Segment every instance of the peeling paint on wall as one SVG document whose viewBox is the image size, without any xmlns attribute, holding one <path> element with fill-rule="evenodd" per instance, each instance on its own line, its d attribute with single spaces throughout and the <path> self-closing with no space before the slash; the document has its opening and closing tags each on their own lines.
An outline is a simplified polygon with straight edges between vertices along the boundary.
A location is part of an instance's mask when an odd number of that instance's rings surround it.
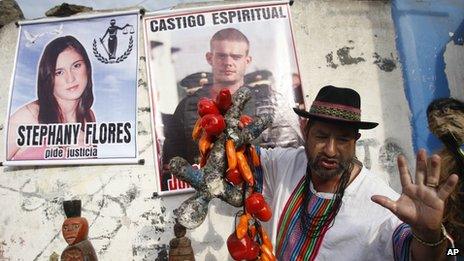
<svg viewBox="0 0 464 261">
<path fill-rule="evenodd" d="M 349 47 L 345 46 L 337 50 L 337 56 L 341 64 L 342 65 L 346 65 L 357 64 L 361 62 L 365 62 L 365 59 L 362 57 L 353 57 L 350 55 L 350 51 L 354 49 L 354 47 Z"/>
<path fill-rule="evenodd" d="M 333 62 L 333 52 L 328 53 L 325 57 L 326 57 L 327 64 L 327 67 L 330 67 L 335 69 L 339 66 Z"/>
<path fill-rule="evenodd" d="M 162 207 L 160 213 L 152 210 L 146 212 L 141 215 L 141 217 L 151 222 L 152 228 L 156 234 L 160 233 L 164 233 L 165 231 L 166 224 L 165 215 L 166 208 Z"/>
<path fill-rule="evenodd" d="M 10 261 L 10 258 L 6 256 L 5 255 L 4 245 L 5 247 L 6 245 L 5 241 L 2 241 L 0 244 L 0 261 Z"/>
<path fill-rule="evenodd" d="M 138 259 L 136 260 L 151 261 L 168 261 L 168 252 L 169 246 L 166 244 L 152 244 L 144 247 L 140 246 L 134 247 L 132 249 L 132 255 Z"/>
<path fill-rule="evenodd" d="M 150 133 L 145 127 L 142 121 L 138 120 L 137 123 L 137 134 L 140 135 L 149 135 Z"/>
<path fill-rule="evenodd" d="M 393 55 L 394 54 L 390 53 L 391 57 L 391 59 L 382 57 L 377 53 L 376 52 L 372 55 L 375 59 L 374 64 L 375 64 L 380 68 L 378 69 L 382 70 L 386 72 L 390 72 L 393 71 L 396 67 L 395 58 L 394 60 Z"/>
<path fill-rule="evenodd" d="M 371 169 L 372 165 L 371 154 L 370 149 L 371 151 L 371 147 L 374 147 L 379 145 L 379 142 L 377 140 L 370 138 L 372 139 L 368 139 L 358 140 L 356 144 L 357 146 L 361 146 L 362 147 L 364 151 L 364 155 L 363 164 L 367 169 Z"/>
<path fill-rule="evenodd" d="M 146 106 L 147 107 L 139 107 L 138 110 L 140 112 L 151 112 L 151 111 L 150 107 Z"/>
<path fill-rule="evenodd" d="M 400 154 L 406 157 L 407 162 L 411 162 L 412 159 L 408 158 L 407 153 L 406 155 L 405 150 L 399 143 L 399 142 L 389 137 L 380 148 L 379 152 L 379 156 L 378 160 L 382 167 L 388 175 L 388 180 L 389 185 L 397 190 L 401 189 L 401 184 L 398 178 L 399 176 L 399 172 L 397 164 L 397 159 Z"/>
<path fill-rule="evenodd" d="M 457 44 L 453 42 L 455 41 L 451 41 L 446 45 L 446 49 L 444 53 L 444 58 L 446 66 L 445 69 L 446 76 L 449 84 L 450 94 L 453 97 L 459 99 L 464 100 L 464 46 L 461 44 Z M 461 32 L 461 37 L 464 37 L 464 32 Z"/>
</svg>

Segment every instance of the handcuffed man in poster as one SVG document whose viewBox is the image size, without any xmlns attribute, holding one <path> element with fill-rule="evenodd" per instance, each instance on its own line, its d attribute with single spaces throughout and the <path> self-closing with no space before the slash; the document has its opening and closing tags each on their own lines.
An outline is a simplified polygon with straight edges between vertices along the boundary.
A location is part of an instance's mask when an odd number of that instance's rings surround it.
<svg viewBox="0 0 464 261">
<path fill-rule="evenodd" d="M 212 69 L 213 83 L 205 85 L 193 94 L 186 97 L 179 103 L 173 115 L 171 128 L 165 132 L 166 138 L 163 147 L 163 163 L 167 164 L 172 157 L 176 156 L 180 156 L 184 158 L 192 164 L 199 163 L 199 157 L 198 146 L 191 136 L 192 131 L 195 123 L 198 118 L 197 108 L 197 104 L 201 97 L 215 97 L 223 87 L 228 89 L 233 93 L 243 86 L 252 89 L 252 99 L 245 105 L 244 114 L 252 116 L 258 115 L 261 110 L 267 113 L 272 110 L 274 115 L 278 114 L 270 108 L 274 103 L 275 97 L 263 97 L 258 90 L 254 91 L 253 87 L 246 83 L 244 79 L 247 69 L 253 60 L 249 52 L 250 48 L 250 43 L 247 37 L 240 31 L 234 28 L 227 28 L 217 31 L 210 40 L 210 49 L 205 55 L 206 60 Z M 300 145 L 302 141 L 298 134 L 287 123 L 287 126 L 279 125 L 277 129 L 284 127 L 286 130 L 280 130 L 280 135 L 284 134 L 286 138 L 286 145 L 282 144 L 278 144 L 278 146 L 296 146 Z M 281 140 L 282 136 L 274 135 L 277 137 L 272 137 L 274 143 L 267 141 L 262 137 L 257 142 L 266 147 L 275 145 L 277 141 Z M 264 103 L 266 108 L 261 108 Z M 261 101 L 266 98 L 266 102 Z"/>
</svg>

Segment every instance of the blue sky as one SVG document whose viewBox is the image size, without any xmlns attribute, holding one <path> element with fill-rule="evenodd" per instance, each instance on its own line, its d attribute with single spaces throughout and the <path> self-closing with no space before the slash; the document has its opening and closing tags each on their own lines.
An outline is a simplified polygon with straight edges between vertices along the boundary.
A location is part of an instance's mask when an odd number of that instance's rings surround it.
<svg viewBox="0 0 464 261">
<path fill-rule="evenodd" d="M 114 9 L 132 7 L 142 6 L 149 11 L 155 11 L 169 8 L 180 3 L 210 2 L 215 0 L 97 0 L 99 1 L 91 0 L 66 0 L 67 4 L 76 4 L 91 7 L 95 10 Z M 64 2 L 63 0 L 16 0 L 22 10 L 26 19 L 33 19 L 43 17 L 45 16 L 45 12 L 51 8 Z M 222 0 L 216 0 L 219 2 Z"/>
</svg>

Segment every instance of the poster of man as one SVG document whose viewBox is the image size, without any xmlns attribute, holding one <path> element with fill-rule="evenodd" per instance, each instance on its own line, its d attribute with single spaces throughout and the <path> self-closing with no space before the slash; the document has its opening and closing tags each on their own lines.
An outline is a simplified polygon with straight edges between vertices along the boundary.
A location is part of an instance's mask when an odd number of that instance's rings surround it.
<svg viewBox="0 0 464 261">
<path fill-rule="evenodd" d="M 11 85 L 7 122 L 6 143 L 6 160 L 3 165 L 87 164 L 96 163 L 124 163 L 137 162 L 136 121 L 137 97 L 136 93 L 138 52 L 137 47 L 138 37 L 137 32 L 139 17 L 138 10 L 124 13 L 77 18 L 25 22 L 20 25 L 15 67 Z"/>
<path fill-rule="evenodd" d="M 293 112 L 292 107 L 305 107 L 295 98 L 293 84 L 295 76 L 299 77 L 299 73 L 290 21 L 289 5 L 285 3 L 260 4 L 254 3 L 230 7 L 224 6 L 199 9 L 179 10 L 150 14 L 145 17 L 143 22 L 146 41 L 145 43 L 154 119 L 154 136 L 159 146 L 157 152 L 159 177 L 158 192 L 163 193 L 189 190 L 188 186 L 170 175 L 168 165 L 171 158 L 179 156 L 184 158 L 193 165 L 199 165 L 200 155 L 197 142 L 192 139 L 192 131 L 199 116 L 197 110 L 198 101 L 204 97 L 213 99 L 223 89 L 228 89 L 232 94 L 240 88 L 250 88 L 253 97 L 245 106 L 244 113 L 252 118 L 266 114 L 272 114 L 273 124 L 254 143 L 263 147 L 296 147 L 303 144 L 298 119 Z"/>
</svg>

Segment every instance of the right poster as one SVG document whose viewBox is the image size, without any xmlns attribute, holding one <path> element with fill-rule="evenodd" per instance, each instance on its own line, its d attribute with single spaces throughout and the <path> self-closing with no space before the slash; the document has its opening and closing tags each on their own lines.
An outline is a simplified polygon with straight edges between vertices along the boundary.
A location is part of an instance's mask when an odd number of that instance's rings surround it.
<svg viewBox="0 0 464 261">
<path fill-rule="evenodd" d="M 252 98 L 245 107 L 245 113 L 251 117 L 271 113 L 274 122 L 254 143 L 264 148 L 281 147 L 296 147 L 303 144 L 298 117 L 293 111 L 292 107 L 305 108 L 292 31 L 289 3 L 275 2 L 259 3 L 242 5 L 206 7 L 185 10 L 171 10 L 163 13 L 147 14 L 144 19 L 145 46 L 151 94 L 156 163 L 158 194 L 191 191 L 189 185 L 170 176 L 168 164 L 171 158 L 178 156 L 183 157 L 193 165 L 198 165 L 200 158 L 197 142 L 192 139 L 192 130 L 198 118 L 197 103 L 203 97 L 214 98 L 221 89 L 226 88 L 233 93 L 240 87 L 251 88 Z"/>
</svg>

